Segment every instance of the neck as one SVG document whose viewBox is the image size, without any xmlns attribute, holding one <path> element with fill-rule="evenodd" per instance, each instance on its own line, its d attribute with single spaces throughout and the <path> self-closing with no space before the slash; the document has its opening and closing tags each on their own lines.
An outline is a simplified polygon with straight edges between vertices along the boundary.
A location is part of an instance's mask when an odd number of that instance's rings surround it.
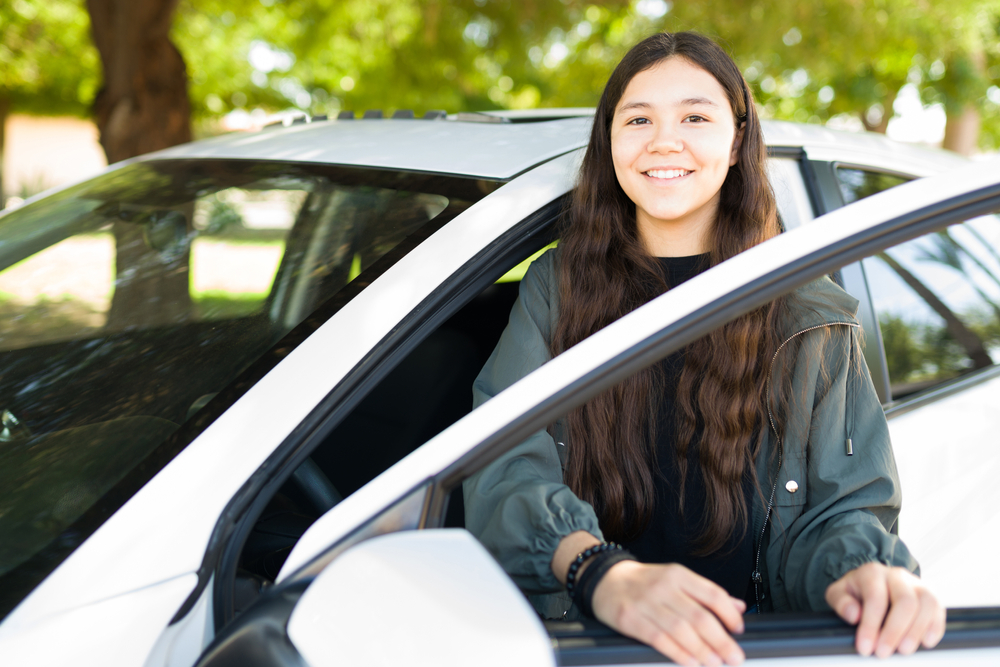
<svg viewBox="0 0 1000 667">
<path fill-rule="evenodd" d="M 674 222 L 665 223 L 661 221 L 657 223 L 639 218 L 637 222 L 639 233 L 646 250 L 650 255 L 658 257 L 680 257 L 704 254 L 710 251 L 709 238 L 710 224 L 706 221 L 695 221 L 686 223 Z"/>
</svg>

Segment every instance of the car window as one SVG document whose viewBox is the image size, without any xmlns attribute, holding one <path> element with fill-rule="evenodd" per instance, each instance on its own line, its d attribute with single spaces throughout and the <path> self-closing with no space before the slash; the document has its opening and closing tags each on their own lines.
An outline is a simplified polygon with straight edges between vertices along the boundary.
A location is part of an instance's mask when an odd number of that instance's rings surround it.
<svg viewBox="0 0 1000 667">
<path fill-rule="evenodd" d="M 0 218 L 0 534 L 0 611 L 4 612 L 226 408 L 323 321 L 427 235 L 499 185 L 493 182 L 415 173 L 271 163 L 185 160 L 135 163 L 26 206 Z"/>
<path fill-rule="evenodd" d="M 904 183 L 911 179 L 899 175 L 850 167 L 839 166 L 835 169 L 840 190 L 846 205 Z"/>
<path fill-rule="evenodd" d="M 878 319 L 889 373 L 891 397 L 896 400 L 927 390 L 949 380 L 1000 362 L 1000 219 L 992 215 L 978 218 L 891 248 L 863 262 Z"/>
</svg>

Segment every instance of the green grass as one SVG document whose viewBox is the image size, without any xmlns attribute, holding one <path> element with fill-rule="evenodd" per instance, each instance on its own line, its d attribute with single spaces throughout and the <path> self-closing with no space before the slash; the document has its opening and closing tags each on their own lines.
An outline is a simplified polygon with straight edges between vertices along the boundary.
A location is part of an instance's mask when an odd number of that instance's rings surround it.
<svg viewBox="0 0 1000 667">
<path fill-rule="evenodd" d="M 214 320 L 233 319 L 250 315 L 258 311 L 263 307 L 267 297 L 267 293 L 231 293 L 212 290 L 191 295 L 195 314 L 197 320 Z"/>
</svg>

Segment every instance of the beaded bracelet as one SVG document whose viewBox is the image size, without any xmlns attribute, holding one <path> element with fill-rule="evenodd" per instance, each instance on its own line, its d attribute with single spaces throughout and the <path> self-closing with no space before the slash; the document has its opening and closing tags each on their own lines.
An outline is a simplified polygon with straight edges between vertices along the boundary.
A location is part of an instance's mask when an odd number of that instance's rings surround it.
<svg viewBox="0 0 1000 667">
<path fill-rule="evenodd" d="M 576 594 L 577 588 L 576 576 L 579 569 L 586 560 L 600 553 L 615 550 L 620 550 L 621 546 L 614 543 L 615 542 L 605 542 L 593 546 L 578 554 L 574 560 L 569 566 L 566 578 L 566 589 L 570 596 L 576 601 Z"/>
</svg>

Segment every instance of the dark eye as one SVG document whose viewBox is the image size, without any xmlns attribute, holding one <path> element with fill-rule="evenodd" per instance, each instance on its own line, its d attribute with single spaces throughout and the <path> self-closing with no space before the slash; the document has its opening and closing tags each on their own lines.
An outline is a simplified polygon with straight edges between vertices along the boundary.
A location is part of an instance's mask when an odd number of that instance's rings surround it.
<svg viewBox="0 0 1000 667">
<path fill-rule="evenodd" d="M 627 122 L 627 125 L 631 125 L 648 124 L 650 121 L 646 118 L 641 117 L 635 118 Z"/>
<path fill-rule="evenodd" d="M 691 115 L 685 118 L 685 122 L 697 123 L 706 122 L 707 119 L 699 115 Z"/>
</svg>

